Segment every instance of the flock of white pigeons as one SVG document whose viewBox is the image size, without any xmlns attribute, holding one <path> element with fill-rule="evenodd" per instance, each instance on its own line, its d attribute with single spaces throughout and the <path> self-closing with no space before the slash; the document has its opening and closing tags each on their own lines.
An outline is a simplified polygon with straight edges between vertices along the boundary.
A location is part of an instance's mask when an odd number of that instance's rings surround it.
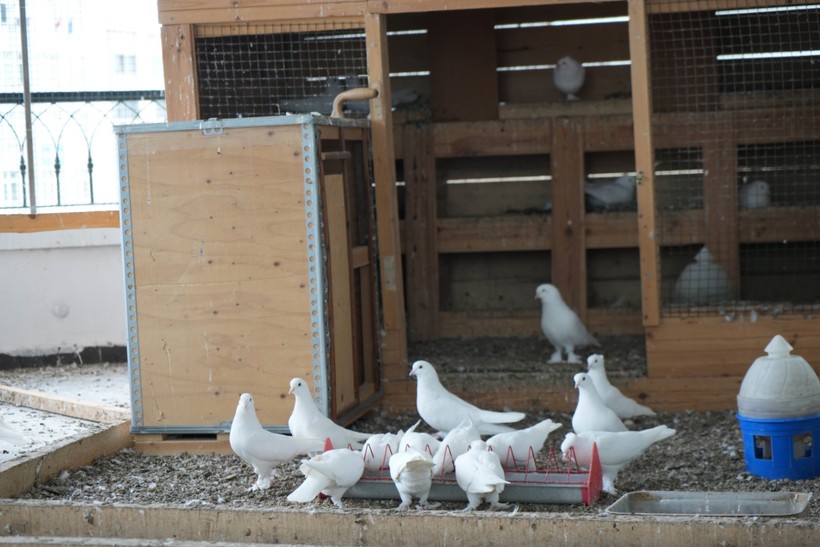
<svg viewBox="0 0 820 547">
<path fill-rule="evenodd" d="M 457 484 L 465 493 L 468 504 L 465 510 L 475 510 L 485 501 L 493 510 L 508 507 L 498 500 L 508 482 L 504 470 L 536 471 L 536 455 L 543 449 L 549 434 L 563 426 L 549 418 L 527 428 L 513 429 L 509 424 L 524 420 L 524 412 L 483 410 L 450 392 L 443 386 L 433 365 L 420 359 L 413 364 L 409 375 L 417 379 L 417 411 L 421 419 L 405 431 L 372 434 L 359 432 L 342 427 L 323 414 L 314 402 L 307 381 L 298 377 L 290 381 L 290 391 L 296 400 L 288 423 L 291 436 L 266 431 L 258 421 L 252 396 L 247 393 L 241 395 L 229 436 L 232 450 L 253 468 L 257 478 L 250 490 L 270 488 L 277 466 L 300 455 L 312 456 L 302 460 L 300 469 L 305 481 L 286 497 L 291 502 L 308 503 L 322 493 L 341 509 L 343 495 L 368 472 L 388 470 L 401 500 L 398 510 L 408 510 L 415 498 L 419 509 L 437 507 L 428 500 L 434 477 L 454 473 Z M 653 444 L 675 434 L 675 430 L 663 425 L 643 430 L 629 430 L 622 420 L 644 415 L 655 415 L 652 410 L 623 395 L 607 378 L 603 355 L 593 354 L 587 360 L 587 370 L 574 375 L 575 388 L 580 392 L 572 420 L 572 432 L 567 433 L 560 447 L 564 460 L 588 469 L 595 444 L 601 466 L 604 492 L 617 494 L 614 483 L 620 470 L 639 457 Z M 542 284 L 535 292 L 542 305 L 541 327 L 546 337 L 555 348 L 549 363 L 563 361 L 581 364 L 581 359 L 575 352 L 576 347 L 599 344 L 564 301 L 554 285 Z M 415 431 L 422 420 L 438 434 Z"/>
</svg>

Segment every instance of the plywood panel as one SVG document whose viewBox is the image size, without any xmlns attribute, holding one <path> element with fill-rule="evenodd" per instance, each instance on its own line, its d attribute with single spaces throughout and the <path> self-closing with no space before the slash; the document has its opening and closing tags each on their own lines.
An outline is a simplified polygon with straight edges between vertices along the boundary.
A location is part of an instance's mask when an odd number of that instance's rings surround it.
<svg viewBox="0 0 820 547">
<path fill-rule="evenodd" d="M 257 396 L 257 411 L 263 424 L 284 425 L 293 405 L 287 394 L 289 378 L 310 375 L 312 358 L 303 174 L 301 170 L 301 134 L 299 126 L 225 129 L 223 134 L 205 136 L 199 131 L 177 131 L 128 135 L 128 164 L 130 177 L 144 426 L 213 426 L 232 418 L 239 394 L 249 390 Z"/>
</svg>

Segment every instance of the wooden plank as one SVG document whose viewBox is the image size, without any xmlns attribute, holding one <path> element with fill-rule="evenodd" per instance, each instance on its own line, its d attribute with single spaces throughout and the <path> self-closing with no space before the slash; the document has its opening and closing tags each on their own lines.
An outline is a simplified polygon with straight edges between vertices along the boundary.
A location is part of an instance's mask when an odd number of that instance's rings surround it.
<svg viewBox="0 0 820 547">
<path fill-rule="evenodd" d="M 471 10 L 470 11 L 442 12 L 431 17 L 428 31 L 431 50 L 436 53 L 431 60 L 432 119 L 439 121 L 462 121 L 496 119 L 498 110 L 497 62 L 493 11 Z"/>
<path fill-rule="evenodd" d="M 649 0 L 645 3 L 647 12 L 652 14 L 667 13 L 737 9 L 746 8 L 760 8 L 768 6 L 775 6 L 809 4 L 814 4 L 816 0 L 790 0 L 787 2 L 783 0 L 699 0 L 695 3 L 690 0 L 679 0 L 675 1 L 665 0 Z"/>
<path fill-rule="evenodd" d="M 276 34 L 309 31 L 315 31 L 317 27 L 326 28 L 344 28 L 359 29 L 363 27 L 363 19 L 360 15 L 352 17 L 328 17 L 318 20 L 314 18 L 304 19 L 289 19 L 283 22 L 248 21 L 240 24 L 230 23 L 215 23 L 194 25 L 196 38 L 207 38 L 264 34 Z"/>
<path fill-rule="evenodd" d="M 436 226 L 438 252 L 443 253 L 520 251 L 550 250 L 551 246 L 552 218 L 546 215 L 508 216 L 445 218 L 438 219 Z"/>
<path fill-rule="evenodd" d="M 553 5 L 562 6 L 566 4 L 574 4 L 574 0 L 457 0 L 444 3 L 439 0 L 392 0 L 388 3 L 381 0 L 368 0 L 368 11 L 372 13 L 393 14 L 406 13 L 433 12 L 447 10 L 481 9 L 486 8 L 503 8 L 523 6 L 538 6 Z M 599 3 L 614 2 L 620 0 L 599 0 Z"/>
<path fill-rule="evenodd" d="M 603 547 L 612 544 L 612 534 L 616 532 L 620 544 L 631 545 L 647 544 L 646 539 L 660 537 L 666 547 L 719 544 L 732 545 L 812 545 L 820 542 L 820 528 L 813 519 L 802 518 L 773 523 L 769 518 L 672 518 L 665 516 L 640 516 L 608 515 L 593 507 L 589 515 L 568 517 L 566 513 L 551 511 L 519 511 L 512 519 L 509 513 L 441 511 L 357 511 L 354 519 L 349 511 L 284 507 L 259 507 L 229 508 L 221 506 L 135 505 L 122 503 L 100 505 L 47 500 L 0 500 L 0 512 L 13 540 L 23 542 L 30 537 L 59 538 L 119 538 L 127 546 L 132 538 L 168 544 L 168 538 L 181 545 L 216 545 L 231 547 L 241 544 L 377 545 L 446 544 L 458 537 L 458 544 L 478 546 L 513 545 L 525 538 L 532 545 L 557 545 L 569 538 L 580 546 Z"/>
<path fill-rule="evenodd" d="M 212 454 L 222 454 L 229 455 L 234 453 L 230 446 L 228 432 L 198 437 L 196 435 L 182 436 L 142 434 L 134 435 L 134 449 L 139 452 L 159 456 L 166 456 L 184 453 L 201 455 Z"/>
<path fill-rule="evenodd" d="M 389 67 L 385 16 L 368 14 L 365 18 L 368 72 L 370 85 L 378 91 L 378 97 L 371 101 L 370 119 L 372 135 L 372 149 L 379 262 L 379 278 L 381 286 L 383 333 L 380 341 L 383 366 L 383 376 L 386 382 L 397 377 L 404 377 L 407 372 L 407 347 L 401 250 L 394 150 L 389 79 Z"/>
<path fill-rule="evenodd" d="M 100 458 L 112 455 L 130 446 L 132 441 L 129 431 L 130 421 L 120 421 L 107 427 L 102 431 L 93 434 L 83 433 L 66 440 L 44 447 L 22 461 L 13 460 L 0 465 L 0 498 L 9 498 L 19 496 L 30 490 L 35 485 L 47 482 L 65 470 L 73 469 L 87 465 Z"/>
<path fill-rule="evenodd" d="M 430 124 L 404 125 L 405 160 L 404 173 L 406 196 L 405 229 L 405 252 L 407 268 L 407 309 L 409 338 L 420 340 L 425 340 L 435 336 L 438 330 L 439 292 L 438 244 L 436 235 L 437 215 L 437 182 L 435 158 L 433 154 L 433 132 Z"/>
<path fill-rule="evenodd" d="M 73 213 L 62 212 L 32 215 L 26 214 L 18 214 L 0 215 L 0 233 L 26 233 L 86 228 L 119 228 L 119 211 L 100 211 Z"/>
<path fill-rule="evenodd" d="M 630 48 L 633 102 L 635 159 L 638 183 L 636 190 L 636 195 L 638 210 L 638 242 L 640 255 L 642 306 L 644 326 L 652 326 L 660 323 L 660 271 L 659 246 L 656 236 L 654 162 L 654 147 L 652 129 L 652 102 L 649 66 L 648 26 L 644 2 L 629 1 L 630 32 Z"/>
<path fill-rule="evenodd" d="M 551 138 L 551 125 L 548 121 L 540 119 L 532 120 L 522 120 L 496 120 L 472 122 L 451 122 L 435 123 L 433 127 L 435 146 L 434 155 L 438 158 L 455 157 L 545 154 L 549 153 L 552 145 Z"/>
<path fill-rule="evenodd" d="M 279 21 L 290 19 L 300 20 L 311 19 L 315 20 L 325 17 L 345 17 L 362 16 L 366 9 L 366 3 L 362 0 L 339 0 L 317 3 L 300 2 L 296 0 L 245 0 L 230 3 L 201 0 L 158 0 L 158 18 L 161 25 L 185 24 L 250 22 Z"/>
<path fill-rule="evenodd" d="M 216 426 L 233 416 L 239 395 L 249 389 L 274 395 L 258 412 L 262 424 L 285 425 L 293 407 L 286 390 L 291 377 L 312 377 L 311 309 L 305 225 L 305 202 L 301 126 L 227 128 L 218 136 L 203 135 L 199 130 L 130 134 L 128 140 L 139 339 L 140 386 L 144 426 Z"/>
<path fill-rule="evenodd" d="M 599 121 L 601 117 L 622 116 L 624 121 L 631 124 L 632 103 L 631 99 L 612 99 L 610 100 L 586 100 L 571 102 L 544 102 L 508 103 L 499 105 L 499 119 L 506 120 L 506 119 L 531 118 L 537 119 L 544 118 L 551 118 L 561 116 L 590 116 L 593 123 Z"/>
<path fill-rule="evenodd" d="M 638 225 L 636 212 L 611 212 L 609 213 L 589 213 L 585 215 L 586 243 L 586 249 L 630 248 L 638 247 Z"/>
<path fill-rule="evenodd" d="M 803 356 L 820 374 L 820 339 L 817 335 L 820 330 L 820 320 L 797 315 L 783 315 L 775 317 L 761 314 L 752 317 L 747 313 L 738 312 L 733 321 L 728 321 L 721 315 L 682 318 L 664 317 L 660 325 L 647 328 L 646 345 L 649 378 L 676 377 L 743 376 L 756 358 L 765 355 L 764 349 L 775 334 L 781 334 L 794 348 L 793 354 Z"/>
<path fill-rule="evenodd" d="M 714 135 L 714 139 L 702 147 L 703 161 L 703 194 L 705 245 L 710 251 L 716 263 L 721 265 L 728 274 L 734 296 L 738 296 L 740 289 L 740 266 L 737 212 L 737 147 L 733 141 L 731 129 Z"/>
<path fill-rule="evenodd" d="M 163 26 L 161 32 L 163 67 L 165 86 L 167 121 L 183 121 L 199 119 L 199 98 L 197 80 L 195 56 L 194 29 L 191 24 L 176 24 Z"/>
<path fill-rule="evenodd" d="M 553 125 L 553 143 L 551 156 L 552 170 L 552 197 L 553 201 L 552 218 L 553 223 L 552 240 L 552 282 L 558 289 L 567 305 L 577 313 L 581 320 L 585 321 L 587 296 L 586 275 L 586 249 L 584 207 L 584 169 L 583 136 L 580 125 L 576 120 L 568 118 L 558 118 Z"/>
<path fill-rule="evenodd" d="M 352 287 L 350 260 L 350 246 L 347 227 L 347 211 L 345 195 L 345 182 L 343 174 L 325 174 L 323 178 L 323 193 L 324 225 L 328 266 L 327 270 L 329 290 L 329 310 L 331 338 L 331 415 L 335 417 L 346 412 L 357 404 L 357 386 L 354 362 L 354 345 Z"/>
<path fill-rule="evenodd" d="M 131 415 L 130 409 L 121 408 L 101 403 L 97 404 L 88 403 L 47 393 L 10 386 L 0 385 L 0 401 L 18 406 L 22 406 L 90 421 L 103 422 L 117 422 L 130 419 Z"/>
</svg>

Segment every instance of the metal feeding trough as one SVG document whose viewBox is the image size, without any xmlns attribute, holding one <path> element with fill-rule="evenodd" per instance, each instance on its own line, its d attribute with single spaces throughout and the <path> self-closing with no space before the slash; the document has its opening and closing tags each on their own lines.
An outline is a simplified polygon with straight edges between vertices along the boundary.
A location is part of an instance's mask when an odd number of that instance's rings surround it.
<svg viewBox="0 0 820 547">
<path fill-rule="evenodd" d="M 750 516 L 783 517 L 796 516 L 801 514 L 807 509 L 812 493 L 780 492 L 707 492 L 659 491 L 637 491 L 626 494 L 606 509 L 611 514 L 688 516 L 741 517 Z"/>
<path fill-rule="evenodd" d="M 500 502 L 552 504 L 583 504 L 590 506 L 599 499 L 602 485 L 601 469 L 596 446 L 594 448 L 589 470 L 581 470 L 573 458 L 560 466 L 554 450 L 550 448 L 545 469 L 528 470 L 530 461 L 534 461 L 534 453 L 524 466 L 506 465 L 515 458 L 508 458 L 505 464 L 505 477 L 509 481 L 500 497 Z M 366 472 L 356 484 L 347 491 L 344 497 L 367 499 L 400 499 L 398 492 L 390 476 L 389 470 L 384 467 L 375 472 Z M 429 497 L 429 501 L 467 501 L 466 495 L 457 484 L 454 473 L 446 473 L 434 477 Z"/>
</svg>

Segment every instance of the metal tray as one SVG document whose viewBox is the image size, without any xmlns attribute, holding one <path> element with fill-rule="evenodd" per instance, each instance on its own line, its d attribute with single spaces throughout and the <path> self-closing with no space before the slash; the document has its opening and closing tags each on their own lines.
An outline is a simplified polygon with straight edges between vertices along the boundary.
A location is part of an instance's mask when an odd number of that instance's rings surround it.
<svg viewBox="0 0 820 547">
<path fill-rule="evenodd" d="M 751 516 L 784 517 L 801 515 L 806 509 L 812 497 L 812 493 L 784 492 L 725 492 L 637 491 L 626 494 L 606 509 L 610 514 L 701 516 L 732 516 L 736 517 Z"/>
</svg>

